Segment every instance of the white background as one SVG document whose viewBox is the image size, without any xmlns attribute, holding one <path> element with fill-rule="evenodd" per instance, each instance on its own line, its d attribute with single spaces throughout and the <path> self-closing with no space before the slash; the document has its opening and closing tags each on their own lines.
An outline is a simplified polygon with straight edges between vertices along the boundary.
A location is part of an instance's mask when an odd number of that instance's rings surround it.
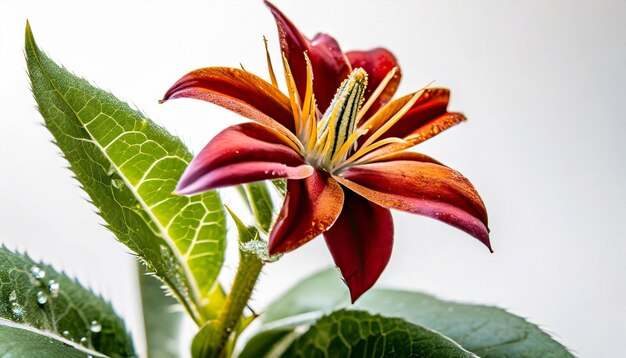
<svg viewBox="0 0 626 358">
<path fill-rule="evenodd" d="M 626 263 L 626 204 L 626 119 L 624 115 L 626 74 L 626 3 L 622 1 L 508 1 L 335 2 L 278 2 L 279 7 L 309 36 L 320 30 L 333 34 L 346 50 L 384 46 L 394 51 L 405 73 L 398 93 L 405 94 L 430 82 L 452 89 L 451 109 L 465 112 L 469 120 L 417 148 L 465 174 L 478 188 L 489 210 L 494 255 L 464 233 L 436 221 L 406 214 L 395 213 L 397 232 L 393 256 L 378 285 L 426 291 L 448 299 L 500 305 L 541 325 L 582 357 L 610 357 L 622 352 L 626 330 Z M 260 1 L 242 2 L 92 2 L 0 1 L 0 241 L 55 264 L 110 298 L 140 340 L 142 334 L 133 257 L 104 229 L 67 169 L 34 107 L 23 60 L 23 29 L 28 17 L 39 44 L 56 61 L 138 107 L 181 138 L 196 152 L 217 132 L 238 119 L 233 114 L 209 104 L 184 100 L 158 105 L 157 101 L 171 84 L 187 71 L 204 66 L 245 66 L 247 70 L 266 76 L 261 37 L 267 35 L 276 62 L 278 51 L 274 19 Z M 322 239 L 316 240 L 266 268 L 254 296 L 254 307 L 261 308 L 301 277 L 332 263 Z"/>
</svg>

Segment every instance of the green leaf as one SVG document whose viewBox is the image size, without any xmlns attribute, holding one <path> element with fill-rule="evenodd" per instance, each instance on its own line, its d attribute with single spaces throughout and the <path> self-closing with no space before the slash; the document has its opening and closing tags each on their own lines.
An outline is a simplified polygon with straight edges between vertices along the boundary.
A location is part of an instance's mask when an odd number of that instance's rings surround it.
<svg viewBox="0 0 626 358">
<path fill-rule="evenodd" d="M 220 325 L 217 320 L 211 320 L 201 327 L 197 334 L 194 337 L 192 341 L 191 354 L 192 358 L 196 358 L 211 357 L 215 355 L 216 350 L 214 337 L 220 337 L 222 333 Z"/>
<path fill-rule="evenodd" d="M 62 341 L 55 337 L 51 337 L 44 334 L 17 327 L 0 325 L 0 356 L 4 357 L 35 358 L 39 358 L 43 357 L 50 358 L 74 358 L 97 357 L 105 357 L 76 344 L 67 343 L 66 341 Z"/>
<path fill-rule="evenodd" d="M 91 85 L 86 81 L 73 75 L 52 61 L 37 47 L 29 26 L 26 27 L 26 55 L 33 92 L 46 125 L 71 166 L 73 172 L 116 237 L 140 256 L 165 283 L 199 325 L 211 315 L 206 306 L 224 260 L 225 240 L 225 217 L 217 192 L 209 192 L 189 197 L 172 195 L 176 183 L 193 156 L 181 141 L 112 95 Z"/>
<path fill-rule="evenodd" d="M 175 358 L 179 356 L 179 334 L 180 324 L 183 317 L 181 307 L 177 301 L 171 297 L 166 296 L 165 292 L 162 286 L 162 282 L 156 278 L 151 276 L 145 269 L 144 265 L 138 264 L 140 288 L 141 290 L 142 306 L 147 345 L 148 358 Z"/>
<path fill-rule="evenodd" d="M 274 185 L 276 189 L 282 197 L 284 197 L 286 193 L 287 180 L 285 179 L 276 179 L 272 180 L 272 182 L 273 186 Z"/>
<path fill-rule="evenodd" d="M 267 233 L 272 223 L 273 215 L 273 204 L 267 183 L 263 181 L 261 182 L 256 182 L 244 185 L 247 195 L 249 199 L 249 203 L 255 216 L 255 218 L 260 228 L 263 232 Z"/>
<path fill-rule="evenodd" d="M 384 315 L 404 317 L 407 321 L 418 323 L 435 330 L 454 340 L 465 348 L 482 357 L 572 357 L 571 353 L 562 345 L 556 341 L 548 334 L 539 329 L 537 325 L 533 324 L 518 316 L 512 314 L 503 309 L 491 306 L 458 303 L 441 300 L 433 296 L 422 293 L 384 289 L 376 289 L 359 300 L 356 307 Z"/>
<path fill-rule="evenodd" d="M 250 340 L 243 352 L 249 356 L 262 356 L 296 327 L 305 327 L 318 319 L 323 315 L 338 309 L 345 308 L 364 310 L 372 314 L 378 314 L 389 317 L 401 317 L 412 323 L 421 325 L 439 332 L 457 342 L 464 348 L 483 357 L 501 357 L 505 356 L 518 357 L 572 357 L 566 348 L 536 326 L 520 317 L 509 313 L 502 309 L 495 307 L 457 303 L 442 300 L 423 293 L 382 289 L 372 289 L 362 296 L 355 305 L 350 306 L 349 297 L 336 269 L 328 269 L 320 272 L 301 282 L 269 306 L 258 334 Z"/>
<path fill-rule="evenodd" d="M 81 345 L 112 357 L 135 357 L 132 341 L 122 321 L 108 304 L 88 290 L 82 287 L 78 283 L 55 271 L 51 266 L 35 262 L 27 256 L 14 253 L 4 247 L 0 247 L 0 318 L 74 342 L 76 346 Z M 0 352 L 7 348 L 0 344 Z M 16 334 L 28 334 L 17 332 Z"/>
<path fill-rule="evenodd" d="M 417 325 L 412 324 L 398 318 L 388 318 L 359 311 L 344 311 L 335 312 L 320 319 L 305 333 L 296 339 L 282 356 L 287 357 L 325 357 L 329 356 L 342 357 L 473 357 L 474 355 L 466 351 L 453 341 L 446 338 L 438 333 Z"/>
</svg>

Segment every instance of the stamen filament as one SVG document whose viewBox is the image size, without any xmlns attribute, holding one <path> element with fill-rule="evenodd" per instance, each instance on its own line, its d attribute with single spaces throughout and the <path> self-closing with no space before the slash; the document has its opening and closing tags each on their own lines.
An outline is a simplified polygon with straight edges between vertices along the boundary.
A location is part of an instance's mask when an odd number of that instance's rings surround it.
<svg viewBox="0 0 626 358">
<path fill-rule="evenodd" d="M 401 119 L 412 107 L 418 99 L 419 99 L 426 89 L 432 82 L 420 90 L 415 93 L 412 98 L 381 127 L 366 140 L 362 147 L 366 147 L 372 143 L 382 135 Z"/>
<path fill-rule="evenodd" d="M 295 133 L 298 136 L 302 127 L 301 120 L 302 115 L 301 108 L 301 103 L 293 77 L 291 70 L 286 58 L 285 54 L 283 52 L 283 62 L 286 82 L 287 84 L 294 121 Z"/>
<path fill-rule="evenodd" d="M 387 73 L 387 74 L 376 89 L 369 98 L 368 100 L 363 106 L 357 115 L 357 124 L 365 114 L 384 90 L 395 75 L 398 70 L 397 66 Z"/>
<path fill-rule="evenodd" d="M 268 42 L 265 36 L 263 36 L 263 38 L 266 54 L 266 58 L 268 69 L 268 70 L 272 85 L 276 88 L 278 88 L 278 84 L 272 64 L 271 57 L 268 48 Z"/>
<path fill-rule="evenodd" d="M 302 114 L 306 116 L 304 119 L 304 123 L 300 124 L 304 127 L 299 129 L 303 131 L 309 126 L 310 119 L 311 121 L 310 115 L 313 96 L 313 73 L 312 66 L 310 62 L 309 58 L 306 52 L 304 52 L 307 74 L 305 95 L 304 104 L 302 108 Z M 302 133 L 303 136 L 305 132 L 298 132 L 299 137 Z"/>
<path fill-rule="evenodd" d="M 369 130 L 365 129 L 359 129 L 354 132 L 342 146 L 339 151 L 335 154 L 331 160 L 331 167 L 333 167 L 339 162 L 340 162 L 343 157 L 360 136 L 365 134 Z"/>
<path fill-rule="evenodd" d="M 349 158 L 340 165 L 337 169 L 339 170 L 352 163 L 361 157 L 370 152 L 381 147 L 389 144 L 400 143 L 405 143 L 405 140 L 395 137 L 390 137 L 377 142 L 373 144 L 366 147 L 365 146 L 360 149 Z"/>
</svg>

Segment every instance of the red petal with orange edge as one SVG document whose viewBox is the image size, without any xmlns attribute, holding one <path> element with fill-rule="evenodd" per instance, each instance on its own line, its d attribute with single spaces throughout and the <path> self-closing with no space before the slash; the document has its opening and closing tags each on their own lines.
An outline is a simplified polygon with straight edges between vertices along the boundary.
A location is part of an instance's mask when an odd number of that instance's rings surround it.
<svg viewBox="0 0 626 358">
<path fill-rule="evenodd" d="M 192 98 L 206 101 L 216 104 L 233 111 L 245 117 L 279 130 L 283 127 L 292 133 L 294 129 L 294 121 L 289 99 L 271 84 L 256 76 L 246 71 L 234 68 L 218 67 L 209 67 L 195 70 L 187 74 L 177 81 L 165 94 L 163 100 L 182 98 Z"/>
<path fill-rule="evenodd" d="M 318 34 L 311 40 L 304 36 L 286 16 L 271 3 L 265 1 L 275 18 L 278 29 L 281 48 L 285 55 L 292 71 L 301 98 L 304 98 L 306 86 L 306 66 L 304 52 L 308 54 L 312 66 L 314 77 L 313 83 L 315 96 L 319 107 L 322 112 L 327 108 L 341 82 L 349 75 L 350 67 L 346 58 L 335 39 L 325 34 Z"/>
<path fill-rule="evenodd" d="M 345 191 L 344 207 L 338 219 L 328 231 L 324 233 L 325 240 L 336 264 L 339 268 L 350 291 L 351 298 L 353 303 L 376 282 L 387 264 L 391 255 L 393 243 L 393 222 L 390 210 L 373 203 L 353 192 Z"/>
<path fill-rule="evenodd" d="M 327 230 L 336 220 L 342 209 L 344 198 L 343 190 L 337 181 L 324 172 L 317 170 L 305 180 L 287 180 L 287 190 L 283 206 L 275 223 L 271 230 L 269 237 L 268 249 L 270 254 L 282 253 L 294 250 Z"/>
<path fill-rule="evenodd" d="M 239 125 L 228 127 L 211 140 L 205 147 L 192 161 L 183 174 L 176 189 L 177 194 L 192 194 L 220 187 L 267 179 L 282 178 L 303 178 L 312 174 L 313 168 L 306 164 L 300 154 L 289 147 L 284 143 L 284 138 L 274 131 L 262 125 L 254 123 L 245 123 Z"/>
<path fill-rule="evenodd" d="M 353 69 L 354 68 L 363 68 L 368 74 L 368 84 L 365 95 L 365 101 L 368 100 L 373 91 L 375 91 L 384 78 L 394 67 L 398 66 L 397 61 L 393 54 L 384 48 L 378 48 L 368 51 L 355 51 L 347 52 L 346 55 Z M 390 81 L 385 89 L 370 108 L 363 118 L 368 118 L 382 106 L 391 100 L 396 91 L 401 78 L 401 72 L 398 70 L 394 77 Z"/>
<path fill-rule="evenodd" d="M 340 183 L 369 200 L 384 207 L 401 210 L 434 218 L 465 231 L 479 240 L 491 250 L 486 209 L 479 195 L 469 181 L 459 173 L 444 166 L 425 162 L 398 160 L 394 161 L 361 165 L 355 166 L 345 171 L 337 179 Z"/>
</svg>

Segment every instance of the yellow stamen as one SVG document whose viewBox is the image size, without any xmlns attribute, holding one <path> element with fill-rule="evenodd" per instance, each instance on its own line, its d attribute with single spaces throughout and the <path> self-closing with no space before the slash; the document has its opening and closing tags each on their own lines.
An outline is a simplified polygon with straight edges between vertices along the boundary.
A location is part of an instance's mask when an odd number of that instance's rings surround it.
<svg viewBox="0 0 626 358">
<path fill-rule="evenodd" d="M 312 101 L 312 105 L 309 114 L 308 139 L 307 152 L 311 152 L 314 147 L 317 140 L 317 118 L 316 114 L 317 114 L 315 99 L 313 96 Z"/>
<path fill-rule="evenodd" d="M 302 108 L 302 114 L 306 116 L 305 123 L 302 123 L 303 127 L 306 127 L 310 125 L 311 118 L 310 114 L 311 110 L 311 106 L 313 103 L 313 73 L 312 66 L 310 62 L 309 57 L 305 51 L 304 54 L 306 65 L 307 74 L 305 95 L 304 104 Z M 302 131 L 306 128 L 301 128 Z M 297 133 L 300 134 L 300 132 Z"/>
<path fill-rule="evenodd" d="M 387 73 L 387 74 L 365 104 L 363 106 L 357 115 L 357 124 L 365 114 L 384 90 L 387 86 L 391 80 L 396 74 L 398 70 L 397 66 Z"/>
<path fill-rule="evenodd" d="M 345 161 L 341 165 L 338 169 L 339 170 L 352 163 L 366 154 L 385 145 L 397 143 L 405 143 L 406 141 L 400 138 L 390 137 L 377 142 L 373 144 L 366 147 L 364 146 Z"/>
<path fill-rule="evenodd" d="M 271 82 L 274 87 L 278 88 L 278 84 L 276 78 L 272 64 L 270 54 L 268 48 L 268 42 L 265 36 L 263 36 L 263 38 L 266 54 L 266 58 L 269 74 L 271 81 Z"/>
<path fill-rule="evenodd" d="M 283 52 L 283 62 L 286 82 L 287 84 L 290 100 L 292 111 L 294 118 L 295 129 L 295 133 L 298 137 L 302 126 L 301 121 L 302 114 L 301 109 L 301 103 L 295 82 L 289 65 L 286 58 L 285 54 Z"/>
<path fill-rule="evenodd" d="M 340 162 L 343 157 L 360 136 L 365 134 L 369 130 L 365 129 L 359 129 L 354 132 L 342 146 L 338 152 L 334 155 L 331 161 L 331 167 L 333 167 Z"/>
<path fill-rule="evenodd" d="M 368 138 L 362 146 L 364 148 L 371 144 L 388 130 L 402 118 L 412 107 L 418 99 L 419 99 L 426 89 L 432 82 L 420 90 L 416 92 L 410 100 L 380 128 Z"/>
</svg>

